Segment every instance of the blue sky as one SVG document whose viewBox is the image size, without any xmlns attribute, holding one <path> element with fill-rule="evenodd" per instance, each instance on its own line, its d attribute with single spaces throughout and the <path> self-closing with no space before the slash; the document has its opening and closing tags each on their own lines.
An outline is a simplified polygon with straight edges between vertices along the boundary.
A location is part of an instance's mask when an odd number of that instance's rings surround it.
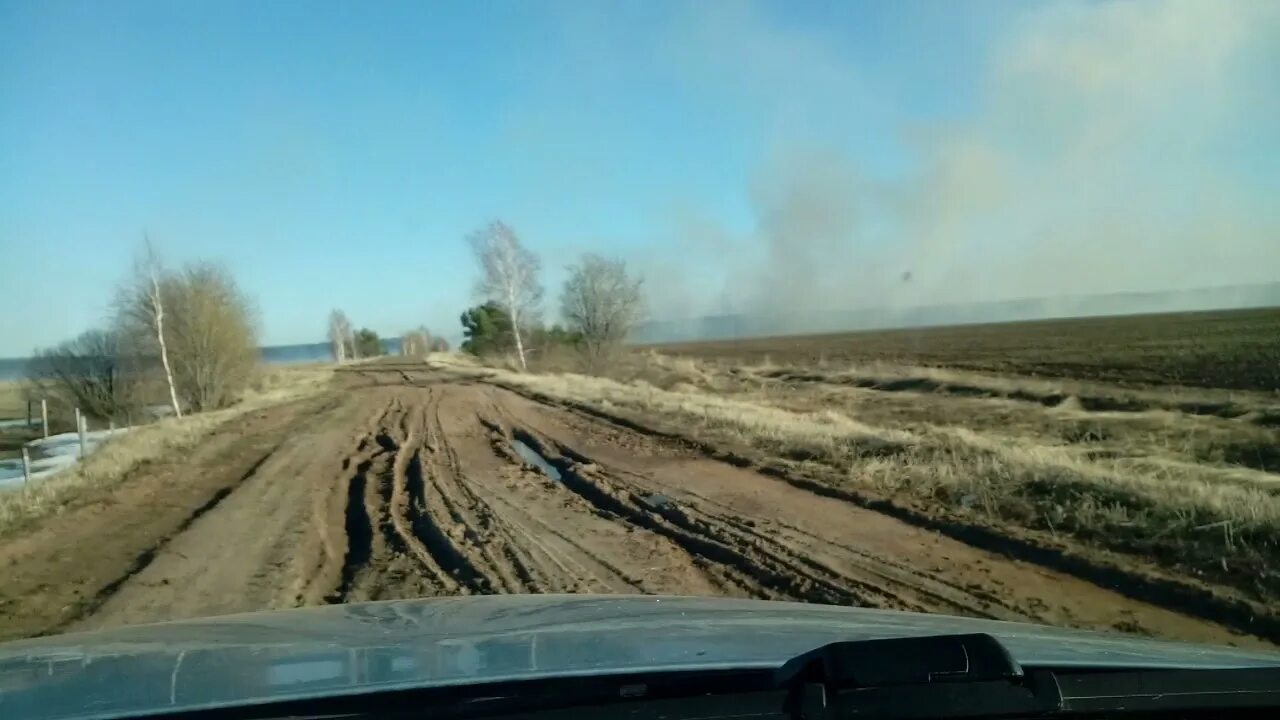
<svg viewBox="0 0 1280 720">
<path fill-rule="evenodd" d="M 389 335 L 419 324 L 453 336 L 476 274 L 463 238 L 492 218 L 509 221 L 544 261 L 550 318 L 563 266 L 584 250 L 620 255 L 649 278 L 651 311 L 657 318 L 738 309 L 788 304 L 960 301 L 1082 289 L 1092 291 L 1277 279 L 1277 121 L 1277 14 L 1254 2 L 1247 13 L 1213 11 L 1210 3 L 677 2 L 86 2 L 0 0 L 0 330 L 0 356 L 20 356 L 99 324 L 145 230 L 173 265 L 196 257 L 224 261 L 259 307 L 265 344 L 320 340 L 329 309 L 342 307 L 356 323 Z M 1204 275 L 1205 237 L 1233 237 L 1222 273 Z M 1134 250 L 1104 273 L 1077 259 L 1119 244 Z M 885 281 L 909 267 L 920 281 L 908 292 Z M 1030 273 L 1048 263 L 1077 286 Z M 1177 260 L 1152 272 L 1153 258 L 1166 258 L 1175 242 Z M 1002 260 L 972 262 L 989 250 Z"/>
</svg>

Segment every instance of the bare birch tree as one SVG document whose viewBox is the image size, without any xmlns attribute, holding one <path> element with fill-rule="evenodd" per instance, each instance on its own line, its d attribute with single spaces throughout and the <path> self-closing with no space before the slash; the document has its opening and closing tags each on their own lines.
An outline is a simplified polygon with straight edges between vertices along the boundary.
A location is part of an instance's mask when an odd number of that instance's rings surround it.
<svg viewBox="0 0 1280 720">
<path fill-rule="evenodd" d="M 569 274 L 561 295 L 561 314 L 569 329 L 580 336 L 579 342 L 589 370 L 599 371 L 643 317 L 644 307 L 642 278 L 629 276 L 624 261 L 604 258 L 593 254 L 585 254 L 578 264 L 568 268 Z"/>
<path fill-rule="evenodd" d="M 429 331 L 423 326 L 403 334 L 401 340 L 401 355 L 412 357 L 424 357 L 431 351 L 432 337 Z"/>
<path fill-rule="evenodd" d="M 144 238 L 143 247 L 134 262 L 133 277 L 119 290 L 116 303 L 117 309 L 124 320 L 145 327 L 150 335 L 154 336 L 157 350 L 166 381 L 171 408 L 175 417 L 183 417 L 167 345 L 165 326 L 166 319 L 164 294 L 162 290 L 164 268 L 148 236 Z"/>
<path fill-rule="evenodd" d="M 329 320 L 328 338 L 331 344 L 331 349 L 335 362 L 343 363 L 347 356 L 347 345 L 352 334 L 351 324 L 342 310 L 336 308 L 330 313 Z"/>
<path fill-rule="evenodd" d="M 527 363 L 522 330 L 536 322 L 543 291 L 538 279 L 540 263 L 536 255 L 523 246 L 514 231 L 504 223 L 496 221 L 469 236 L 469 240 L 481 267 L 482 277 L 477 284 L 477 293 L 500 306 L 510 317 L 520 369 L 527 372 Z"/>
</svg>

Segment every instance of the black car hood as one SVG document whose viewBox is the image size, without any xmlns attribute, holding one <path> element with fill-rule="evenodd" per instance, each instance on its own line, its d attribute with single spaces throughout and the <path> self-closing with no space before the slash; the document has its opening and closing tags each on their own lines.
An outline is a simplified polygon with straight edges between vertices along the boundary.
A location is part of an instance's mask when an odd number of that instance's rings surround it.
<svg viewBox="0 0 1280 720">
<path fill-rule="evenodd" d="M 1023 665 L 1210 668 L 1280 666 L 1280 654 L 1152 641 L 1131 637 L 976 619 L 791 603 L 701 598 L 524 595 L 381 602 L 228 616 L 26 640 L 0 645 L 0 716 L 38 720 L 114 717 L 409 688 L 508 680 L 667 670 L 775 668 L 794 655 L 834 641 L 977 632 L 996 635 Z"/>
</svg>

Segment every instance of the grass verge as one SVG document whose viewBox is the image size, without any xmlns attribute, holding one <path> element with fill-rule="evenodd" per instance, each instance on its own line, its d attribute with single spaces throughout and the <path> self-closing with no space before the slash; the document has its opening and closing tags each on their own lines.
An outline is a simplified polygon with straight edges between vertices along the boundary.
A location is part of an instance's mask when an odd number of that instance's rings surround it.
<svg viewBox="0 0 1280 720">
<path fill-rule="evenodd" d="M 24 488 L 0 492 L 0 538 L 26 529 L 44 517 L 53 515 L 87 489 L 105 489 L 119 483 L 141 464 L 173 452 L 179 452 L 195 446 L 212 430 L 248 412 L 313 395 L 328 386 L 333 370 L 327 366 L 299 366 L 266 369 L 238 403 L 226 409 L 187 416 L 181 419 L 170 418 L 136 428 L 107 441 L 84 461 Z"/>
<path fill-rule="evenodd" d="M 26 401 L 22 391 L 22 383 L 18 381 L 0 381 L 0 419 L 25 418 L 26 414 Z"/>
</svg>

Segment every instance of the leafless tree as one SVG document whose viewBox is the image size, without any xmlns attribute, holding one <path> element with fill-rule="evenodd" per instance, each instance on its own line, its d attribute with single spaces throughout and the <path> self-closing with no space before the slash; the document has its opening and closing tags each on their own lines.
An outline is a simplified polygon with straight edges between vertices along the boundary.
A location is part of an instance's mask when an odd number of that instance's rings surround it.
<svg viewBox="0 0 1280 720">
<path fill-rule="evenodd" d="M 334 308 L 329 317 L 328 337 L 331 344 L 331 349 L 335 362 L 341 363 L 347 358 L 347 349 L 353 333 L 351 324 L 342 310 Z"/>
<path fill-rule="evenodd" d="M 255 311 L 251 302 L 240 290 L 233 277 L 220 265 L 203 262 L 190 265 L 161 282 L 161 292 L 172 311 L 166 338 L 173 356 L 173 371 L 189 407 L 197 411 L 217 408 L 230 404 L 249 383 L 260 359 Z"/>
<path fill-rule="evenodd" d="M 105 419 L 125 419 L 138 405 L 140 377 L 123 350 L 120 336 L 114 331 L 92 330 L 54 347 L 38 351 L 29 363 L 29 381 L 37 390 L 36 395 L 58 399 L 68 408 L 77 407 L 90 416 Z"/>
<path fill-rule="evenodd" d="M 182 414 L 177 387 L 171 365 L 167 338 L 165 301 L 162 285 L 165 272 L 162 263 L 149 238 L 144 236 L 143 247 L 135 259 L 132 278 L 117 292 L 116 309 L 125 326 L 125 332 L 133 332 L 145 328 L 154 340 L 167 386 L 170 405 L 175 416 L 180 418 Z"/>
<path fill-rule="evenodd" d="M 528 370 L 522 330 L 536 322 L 543 291 L 538 279 L 540 263 L 537 257 L 522 245 L 514 231 L 503 222 L 495 222 L 472 234 L 469 239 L 481 268 L 482 276 L 477 285 L 477 294 L 499 305 L 510 317 L 519 364 L 522 370 Z"/>
<path fill-rule="evenodd" d="M 425 357 L 430 350 L 433 341 L 430 332 L 424 327 L 418 327 L 420 328 L 404 333 L 401 339 L 401 354 L 405 356 L 416 357 Z"/>
<path fill-rule="evenodd" d="M 624 262 L 587 253 L 576 265 L 568 267 L 569 275 L 561 294 L 561 314 L 569 329 L 580 336 L 579 342 L 589 370 L 597 371 L 604 365 L 643 317 L 644 303 L 641 278 L 629 276 Z"/>
</svg>

